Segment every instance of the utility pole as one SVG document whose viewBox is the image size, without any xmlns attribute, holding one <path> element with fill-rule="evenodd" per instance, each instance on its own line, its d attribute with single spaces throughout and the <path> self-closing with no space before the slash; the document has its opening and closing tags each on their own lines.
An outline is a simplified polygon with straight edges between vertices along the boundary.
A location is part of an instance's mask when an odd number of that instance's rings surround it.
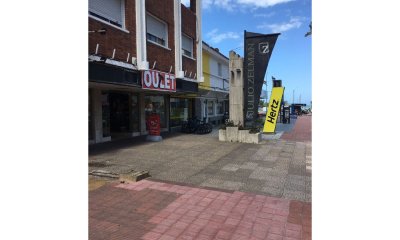
<svg viewBox="0 0 400 240">
<path fill-rule="evenodd" d="M 299 100 L 300 105 L 301 103 L 301 95 L 300 93 Z"/>
<path fill-rule="evenodd" d="M 295 90 L 293 89 L 292 102 L 293 105 L 294 103 L 294 96 Z"/>
</svg>

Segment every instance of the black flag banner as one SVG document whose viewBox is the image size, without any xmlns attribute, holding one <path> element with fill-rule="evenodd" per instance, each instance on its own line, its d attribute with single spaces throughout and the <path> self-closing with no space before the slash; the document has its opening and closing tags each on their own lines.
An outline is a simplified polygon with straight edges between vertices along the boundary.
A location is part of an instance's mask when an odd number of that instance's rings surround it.
<svg viewBox="0 0 400 240">
<path fill-rule="evenodd" d="M 262 34 L 249 32 L 245 31 L 244 36 L 244 76 L 244 127 L 252 127 L 255 119 L 258 114 L 258 106 L 264 79 L 269 60 L 278 37 L 281 33 L 269 34 Z"/>
</svg>

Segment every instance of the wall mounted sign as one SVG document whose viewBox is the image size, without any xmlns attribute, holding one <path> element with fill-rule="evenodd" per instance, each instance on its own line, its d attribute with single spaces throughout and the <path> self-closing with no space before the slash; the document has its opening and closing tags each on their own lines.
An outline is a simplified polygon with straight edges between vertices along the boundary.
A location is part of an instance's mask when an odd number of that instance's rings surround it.
<svg viewBox="0 0 400 240">
<path fill-rule="evenodd" d="M 176 80 L 174 74 L 171 74 L 154 70 L 147 70 L 142 72 L 142 89 L 146 89 L 159 91 L 163 91 L 176 92 Z"/>
</svg>

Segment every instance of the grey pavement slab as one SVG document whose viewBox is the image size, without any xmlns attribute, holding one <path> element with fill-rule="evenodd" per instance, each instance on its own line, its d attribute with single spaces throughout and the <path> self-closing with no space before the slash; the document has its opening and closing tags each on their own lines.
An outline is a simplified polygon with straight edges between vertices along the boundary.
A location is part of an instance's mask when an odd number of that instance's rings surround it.
<svg viewBox="0 0 400 240">
<path fill-rule="evenodd" d="M 311 163 L 312 159 L 311 152 L 311 142 L 297 142 L 286 140 L 265 140 L 260 144 L 251 144 L 224 142 L 219 142 L 215 129 L 211 135 L 177 134 L 170 137 L 163 137 L 162 142 L 144 142 L 140 144 L 125 145 L 121 148 L 110 151 L 97 152 L 89 154 L 89 171 L 96 169 L 107 169 L 117 173 L 131 170 L 142 171 L 149 171 L 151 178 L 188 184 L 196 186 L 217 188 L 228 190 L 237 190 L 277 197 L 281 197 L 294 200 L 311 201 Z"/>
</svg>

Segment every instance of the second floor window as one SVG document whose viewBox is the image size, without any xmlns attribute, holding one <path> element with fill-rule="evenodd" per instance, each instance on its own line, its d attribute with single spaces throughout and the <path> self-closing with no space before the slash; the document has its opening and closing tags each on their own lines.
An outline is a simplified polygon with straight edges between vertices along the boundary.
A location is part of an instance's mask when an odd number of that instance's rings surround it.
<svg viewBox="0 0 400 240">
<path fill-rule="evenodd" d="M 182 35 L 182 47 L 183 55 L 184 55 L 188 57 L 193 57 L 193 39 L 183 34 Z"/>
<path fill-rule="evenodd" d="M 163 46 L 168 47 L 168 41 L 167 43 L 168 34 L 167 27 L 166 23 L 163 22 L 154 17 L 147 13 L 146 18 L 147 38 L 147 40 Z"/>
<path fill-rule="evenodd" d="M 222 77 L 222 67 L 221 63 L 218 63 L 218 76 Z"/>
<path fill-rule="evenodd" d="M 89 0 L 89 15 L 90 15 L 97 18 L 119 27 L 124 27 L 124 10 L 125 12 L 124 0 Z"/>
</svg>

